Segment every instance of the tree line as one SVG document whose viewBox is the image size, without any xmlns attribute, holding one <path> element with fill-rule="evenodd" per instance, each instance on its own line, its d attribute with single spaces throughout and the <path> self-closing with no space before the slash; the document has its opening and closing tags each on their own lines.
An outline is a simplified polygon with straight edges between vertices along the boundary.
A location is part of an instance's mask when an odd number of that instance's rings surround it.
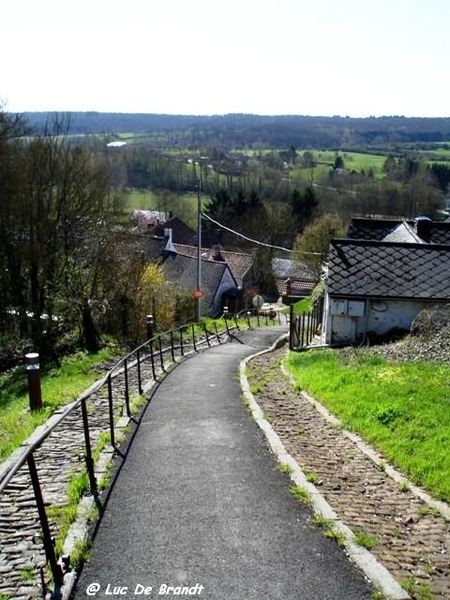
<svg viewBox="0 0 450 600">
<path fill-rule="evenodd" d="M 429 118 L 394 116 L 356 118 L 337 116 L 329 117 L 293 115 L 265 116 L 246 114 L 233 114 L 206 116 L 197 115 L 135 114 L 88 112 L 72 113 L 73 123 L 72 132 L 79 134 L 109 134 L 113 136 L 121 132 L 147 134 L 154 144 L 162 143 L 166 146 L 198 148 L 204 146 L 283 148 L 292 144 L 296 147 L 364 149 L 383 148 L 393 148 L 397 145 L 418 143 L 423 144 L 450 142 L 450 118 Z M 47 117 L 47 113 L 24 113 L 25 118 L 40 131 L 44 129 Z"/>
<path fill-rule="evenodd" d="M 100 334 L 111 334 L 133 344 L 142 341 L 145 329 L 145 314 L 154 307 L 160 326 L 169 328 L 174 323 L 176 308 L 183 300 L 182 295 L 169 288 L 158 265 L 148 265 L 143 256 L 142 240 L 123 225 L 123 199 L 114 180 L 114 170 L 102 154 L 92 152 L 89 148 L 71 144 L 69 136 L 70 122 L 65 119 L 50 119 L 42 132 L 36 134 L 24 118 L 0 112 L 0 290 L 0 351 L 2 359 L 23 354 L 31 349 L 40 353 L 43 361 L 56 362 L 62 354 L 80 346 L 94 351 L 99 347 Z"/>
<path fill-rule="evenodd" d="M 73 124 L 69 115 L 48 115 L 45 126 L 36 130 L 23 115 L 12 115 L 0 110 L 0 347 L 20 354 L 32 347 L 50 360 L 56 360 L 61 353 L 78 343 L 91 350 L 99 346 L 100 334 L 108 333 L 134 344 L 142 339 L 146 313 L 151 307 L 161 325 L 168 328 L 188 317 L 192 302 L 181 292 L 168 286 L 157 266 L 148 266 L 142 252 L 142 238 L 130 229 L 124 213 L 125 191 L 131 187 L 155 191 L 169 198 L 195 191 L 201 179 L 205 212 L 214 220 L 253 239 L 269 244 L 291 248 L 296 245 L 307 253 L 308 238 L 305 233 L 327 217 L 339 219 L 339 229 L 353 216 L 413 217 L 418 215 L 437 216 L 450 181 L 450 169 L 443 163 L 428 164 L 414 155 L 387 155 L 382 178 L 375 178 L 371 171 L 358 173 L 347 168 L 344 154 L 338 152 L 320 177 L 316 172 L 316 156 L 313 150 L 299 151 L 292 141 L 279 149 L 238 152 L 213 144 L 196 148 L 159 149 L 145 144 L 113 149 L 107 147 L 107 137 L 81 138 L 72 136 Z M 267 267 L 274 252 L 260 246 L 255 257 L 255 279 L 262 292 L 274 287 Z M 225 231 L 219 240 L 228 249 L 254 250 L 253 246 Z M 208 221 L 204 230 L 214 242 L 216 225 Z M 327 224 L 327 231 L 338 229 Z"/>
</svg>

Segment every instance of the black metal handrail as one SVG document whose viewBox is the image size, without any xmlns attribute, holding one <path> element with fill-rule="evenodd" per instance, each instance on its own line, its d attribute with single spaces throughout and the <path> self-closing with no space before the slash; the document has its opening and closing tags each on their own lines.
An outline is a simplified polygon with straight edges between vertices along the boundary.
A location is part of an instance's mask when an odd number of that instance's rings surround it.
<svg viewBox="0 0 450 600">
<path fill-rule="evenodd" d="M 186 355 L 225 341 L 243 326 L 261 325 L 261 321 L 267 325 L 288 322 L 287 316 L 278 314 L 275 319 L 258 315 L 253 318 L 246 312 L 242 315 L 226 315 L 224 329 L 220 332 L 215 321 L 210 332 L 204 322 L 201 326 L 189 325 L 155 335 L 123 357 L 99 380 L 82 393 L 77 399 L 54 413 L 44 426 L 38 427 L 34 434 L 12 454 L 5 464 L 0 465 L 0 496 L 6 490 L 22 467 L 27 466 L 33 489 L 42 536 L 41 538 L 47 564 L 49 566 L 54 587 L 53 596 L 57 597 L 63 583 L 64 575 L 63 567 L 56 554 L 45 503 L 43 498 L 41 482 L 36 464 L 35 454 L 62 423 L 79 409 L 81 413 L 81 425 L 83 433 L 83 456 L 90 487 L 89 491 L 100 508 L 98 486 L 96 478 L 93 454 L 93 443 L 88 404 L 89 400 L 106 389 L 109 435 L 109 441 L 114 450 L 120 455 L 116 437 L 116 422 L 118 410 L 125 410 L 126 416 L 131 417 L 130 401 L 133 385 L 139 395 L 143 395 L 145 390 L 144 382 L 156 382 Z M 114 383 L 120 377 L 120 389 L 115 391 L 123 400 L 118 408 L 115 396 Z M 44 570 L 41 566 L 41 578 L 44 583 Z M 44 597 L 49 590 L 42 589 Z"/>
</svg>

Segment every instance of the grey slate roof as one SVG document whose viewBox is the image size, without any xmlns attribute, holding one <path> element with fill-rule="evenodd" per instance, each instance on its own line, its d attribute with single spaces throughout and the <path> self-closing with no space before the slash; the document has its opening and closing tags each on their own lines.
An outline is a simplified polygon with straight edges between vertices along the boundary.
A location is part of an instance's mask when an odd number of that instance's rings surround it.
<svg viewBox="0 0 450 600">
<path fill-rule="evenodd" d="M 144 239 L 144 255 L 146 260 L 152 262 L 156 261 L 160 262 L 168 281 L 172 282 L 178 289 L 183 290 L 192 291 L 192 295 L 197 286 L 197 272 L 198 268 L 196 256 L 189 256 L 178 253 L 174 256 L 164 256 L 164 251 L 167 241 L 164 239 L 150 237 Z M 222 262 L 206 260 L 202 259 L 201 264 L 202 289 L 204 293 L 203 303 L 206 311 L 210 311 L 213 306 L 215 298 L 224 277 L 226 271 L 230 271 L 226 263 Z M 232 293 L 236 290 L 237 286 L 233 277 L 230 272 L 230 279 L 234 282 L 234 287 L 227 290 L 221 290 Z"/>
<path fill-rule="evenodd" d="M 410 243 L 424 243 L 421 239 L 417 234 L 412 226 L 406 222 L 402 222 L 390 233 L 382 240 L 385 241 L 391 242 Z"/>
<path fill-rule="evenodd" d="M 252 266 L 254 259 L 251 254 L 226 251 L 221 249 L 220 253 L 224 262 L 227 264 L 238 285 L 242 287 L 244 278 L 248 273 Z M 174 244 L 177 251 L 181 254 L 196 257 L 198 250 L 196 246 L 179 244 Z M 214 260 L 215 250 L 214 248 L 202 248 L 202 256 L 210 260 Z"/>
<path fill-rule="evenodd" d="M 153 235 L 162 237 L 166 228 L 172 229 L 172 239 L 173 243 L 188 244 L 195 244 L 197 239 L 197 232 L 190 227 L 183 221 L 179 218 L 175 216 L 170 218 L 164 224 L 158 224 L 153 231 Z"/>
<path fill-rule="evenodd" d="M 347 232 L 347 237 L 353 239 L 377 240 L 381 241 L 388 235 L 394 231 L 402 222 L 401 220 L 365 218 L 352 218 L 352 219 Z"/>
<path fill-rule="evenodd" d="M 330 246 L 330 257 L 328 273 L 328 292 L 331 296 L 437 300 L 450 300 L 450 246 L 407 243 L 398 243 L 361 240 L 333 239 Z"/>
<path fill-rule="evenodd" d="M 283 258 L 272 258 L 272 268 L 275 278 L 290 278 L 305 281 L 316 282 L 316 277 L 312 274 L 307 265 L 299 261 Z"/>
<path fill-rule="evenodd" d="M 444 221 L 438 221 L 440 222 L 433 221 L 431 224 L 429 234 L 425 240 L 429 243 L 444 245 L 450 245 L 450 222 Z"/>
<path fill-rule="evenodd" d="M 347 237 L 353 239 L 376 240 L 383 240 L 397 242 L 419 242 L 431 244 L 450 245 L 450 222 L 444 221 L 433 221 L 421 218 L 406 221 L 402 220 L 367 218 L 352 218 L 347 233 Z"/>
<path fill-rule="evenodd" d="M 175 256 L 167 258 L 162 264 L 163 269 L 168 280 L 177 286 L 177 288 L 194 292 L 197 286 L 197 259 L 192 257 L 179 254 Z M 201 267 L 202 289 L 204 293 L 203 303 L 207 310 L 211 309 L 213 305 L 215 296 L 218 290 L 225 272 L 228 268 L 226 263 L 202 260 Z"/>
</svg>

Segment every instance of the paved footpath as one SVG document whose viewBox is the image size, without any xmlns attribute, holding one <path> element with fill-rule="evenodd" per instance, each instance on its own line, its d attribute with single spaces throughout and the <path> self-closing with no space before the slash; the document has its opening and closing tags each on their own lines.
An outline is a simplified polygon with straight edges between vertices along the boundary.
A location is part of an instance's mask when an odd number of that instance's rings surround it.
<svg viewBox="0 0 450 600">
<path fill-rule="evenodd" d="M 276 463 L 263 434 L 249 414 L 242 401 L 238 373 L 239 362 L 245 357 L 269 346 L 284 330 L 275 328 L 252 330 L 238 335 L 244 344 L 237 341 L 212 348 L 183 362 L 162 381 L 148 407 L 114 486 L 94 542 L 91 556 L 75 588 L 75 599 L 89 598 L 196 597 L 211 600 L 370 600 L 374 590 L 334 541 L 324 537 L 322 530 L 310 523 L 311 512 L 290 494 L 288 477 L 275 469 Z"/>
</svg>

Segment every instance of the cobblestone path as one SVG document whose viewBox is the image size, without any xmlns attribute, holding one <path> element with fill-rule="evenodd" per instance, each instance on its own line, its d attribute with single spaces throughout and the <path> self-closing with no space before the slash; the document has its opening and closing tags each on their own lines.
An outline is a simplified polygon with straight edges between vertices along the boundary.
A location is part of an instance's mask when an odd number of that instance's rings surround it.
<svg viewBox="0 0 450 600">
<path fill-rule="evenodd" d="M 401 486 L 363 452 L 356 443 L 347 437 L 340 428 L 334 426 L 317 410 L 306 396 L 295 391 L 280 367 L 287 350 L 281 349 L 258 357 L 249 362 L 247 374 L 250 386 L 257 390 L 253 395 L 287 450 L 305 472 L 313 474 L 315 484 L 343 523 L 354 532 L 362 531 L 376 539 L 378 543 L 371 551 L 376 557 L 408 591 L 414 599 L 450 600 L 450 523 L 441 513 L 417 497 L 405 486 Z"/>
<path fill-rule="evenodd" d="M 46 561 L 40 537 L 41 533 L 37 509 L 28 469 L 26 465 L 19 470 L 0 497 L 0 596 L 16 600 L 26 600 L 43 597 L 43 586 L 40 567 L 44 566 Z M 68 505 L 68 485 L 72 477 L 83 469 L 85 449 L 81 413 L 81 408 L 77 407 L 61 421 L 34 454 L 52 536 L 58 538 L 58 511 Z M 87 407 L 92 450 L 99 444 L 101 435 L 109 432 L 109 402 L 107 385 L 89 397 Z M 114 420 L 117 421 L 125 412 L 125 378 L 123 372 L 112 378 L 112 388 Z M 136 368 L 128 371 L 129 393 L 131 397 L 138 394 L 138 384 Z M 150 360 L 144 360 L 141 365 L 141 379 L 143 383 L 154 380 Z M 49 585 L 50 589 L 48 572 L 45 573 L 45 585 Z M 156 369 L 161 373 L 160 365 L 156 362 Z"/>
</svg>

